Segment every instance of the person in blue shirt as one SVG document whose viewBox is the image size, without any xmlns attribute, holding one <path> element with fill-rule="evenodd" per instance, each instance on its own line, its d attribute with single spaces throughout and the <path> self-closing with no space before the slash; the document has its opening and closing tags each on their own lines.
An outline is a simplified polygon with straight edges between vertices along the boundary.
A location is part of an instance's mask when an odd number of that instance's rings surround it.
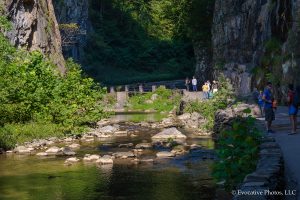
<svg viewBox="0 0 300 200">
<path fill-rule="evenodd" d="M 273 133 L 275 132 L 271 129 L 272 123 L 275 119 L 275 114 L 273 108 L 273 103 L 272 98 L 273 100 L 272 89 L 272 83 L 270 82 L 268 82 L 266 87 L 263 93 L 263 97 L 262 98 L 264 102 L 264 111 L 266 124 L 266 128 L 268 133 Z"/>
</svg>

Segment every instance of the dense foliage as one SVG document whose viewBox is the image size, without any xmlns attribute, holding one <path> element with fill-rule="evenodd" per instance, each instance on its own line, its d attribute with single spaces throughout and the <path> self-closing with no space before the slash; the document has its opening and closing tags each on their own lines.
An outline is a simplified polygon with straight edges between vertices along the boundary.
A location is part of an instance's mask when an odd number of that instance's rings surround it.
<svg viewBox="0 0 300 200">
<path fill-rule="evenodd" d="M 114 0 L 91 1 L 89 13 L 91 22 L 93 27 L 93 33 L 90 35 L 83 62 L 87 69 L 88 73 L 100 81 L 109 84 L 124 84 L 132 82 L 154 81 L 170 79 L 182 78 L 193 75 L 194 71 L 194 62 L 193 41 L 205 41 L 204 44 L 209 46 L 212 17 L 213 0 L 137 0 L 132 1 Z"/>
<path fill-rule="evenodd" d="M 220 77 L 219 82 L 219 89 L 217 93 L 212 97 L 212 99 L 205 101 L 191 101 L 186 104 L 184 111 L 187 112 L 191 113 L 196 112 L 200 113 L 207 121 L 207 123 L 200 127 L 210 131 L 213 129 L 214 123 L 215 114 L 217 110 L 226 108 L 230 102 L 231 103 L 234 99 L 234 94 L 232 86 L 224 77 Z"/>
<path fill-rule="evenodd" d="M 256 126 L 254 117 L 249 116 L 245 118 L 240 117 L 235 120 L 232 126 L 232 130 L 227 130 L 222 133 L 221 134 L 217 143 L 217 155 L 219 159 L 214 166 L 214 177 L 219 181 L 224 182 L 225 188 L 230 191 L 243 181 L 244 177 L 248 174 L 255 170 L 258 157 L 259 147 L 261 136 L 260 132 Z M 251 110 L 244 111 L 249 114 Z"/>
<path fill-rule="evenodd" d="M 67 63 L 68 72 L 65 76 L 61 76 L 57 71 L 55 65 L 46 58 L 40 52 L 27 52 L 22 50 L 18 50 L 11 46 L 11 45 L 0 31 L 0 129 L 1 139 L 0 146 L 7 148 L 5 144 L 6 139 L 18 141 L 14 136 L 23 137 L 23 131 L 17 131 L 21 127 L 27 126 L 17 125 L 18 122 L 24 124 L 29 123 L 54 124 L 55 128 L 62 127 L 61 131 L 68 132 L 72 131 L 77 127 L 96 121 L 105 115 L 103 109 L 102 102 L 104 91 L 90 78 L 83 77 L 79 66 L 70 60 Z M 3 22 L 1 27 L 7 27 L 7 22 L 4 17 Z M 12 127 L 8 124 L 16 124 Z M 50 134 L 56 131 L 49 131 Z M 15 134 L 13 137 L 8 134 Z M 49 129 L 53 130 L 53 126 Z M 42 130 L 46 132 L 49 130 Z M 13 127 L 16 127 L 15 131 Z"/>
<path fill-rule="evenodd" d="M 179 93 L 175 91 L 170 90 L 163 87 L 159 87 L 153 92 L 151 92 L 143 94 L 137 94 L 129 98 L 128 109 L 136 110 L 141 111 L 150 110 L 148 111 L 168 112 L 175 108 L 173 107 L 178 107 L 180 100 L 181 97 Z"/>
</svg>

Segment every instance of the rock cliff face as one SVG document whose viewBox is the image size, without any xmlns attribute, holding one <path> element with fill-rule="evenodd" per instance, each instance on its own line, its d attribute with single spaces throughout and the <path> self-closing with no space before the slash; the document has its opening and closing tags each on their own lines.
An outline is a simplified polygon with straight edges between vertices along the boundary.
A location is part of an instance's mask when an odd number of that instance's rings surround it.
<svg viewBox="0 0 300 200">
<path fill-rule="evenodd" d="M 50 57 L 58 66 L 58 68 L 61 73 L 65 73 L 64 60 L 62 55 L 61 44 L 61 40 L 59 31 L 55 16 L 53 7 L 52 0 L 5 0 L 5 4 L 8 16 L 13 25 L 12 29 L 5 35 L 10 39 L 11 43 L 18 47 L 25 48 L 28 50 L 39 50 Z"/>
<path fill-rule="evenodd" d="M 59 24 L 67 24 L 74 23 L 78 25 L 79 29 L 78 34 L 73 40 L 68 43 L 64 41 L 65 36 L 63 32 L 61 33 L 63 39 L 62 44 L 63 52 L 66 57 L 71 57 L 77 61 L 81 60 L 84 54 L 83 48 L 86 43 L 86 34 L 91 27 L 88 18 L 89 12 L 89 5 L 88 0 L 54 0 L 55 13 Z"/>
<path fill-rule="evenodd" d="M 275 37 L 282 43 L 282 54 L 289 58 L 292 50 L 287 46 L 288 42 L 291 38 L 291 32 L 294 32 L 294 40 L 300 41 L 297 31 L 298 29 L 296 20 L 299 15 L 299 0 L 216 0 L 215 5 L 214 18 L 212 31 L 213 59 L 213 64 L 216 74 L 221 73 L 230 78 L 237 91 L 241 94 L 246 94 L 250 92 L 251 88 L 257 85 L 261 80 L 256 79 L 252 72 L 254 68 L 260 66 L 265 52 L 265 46 L 266 42 Z M 288 69 L 283 70 L 283 66 L 279 68 L 279 75 L 281 72 L 281 77 L 278 77 L 281 84 L 286 83 L 281 81 L 287 77 L 294 77 L 296 80 L 295 72 Z M 285 64 L 286 68 L 291 68 L 292 65 Z M 282 57 L 282 64 L 287 59 Z"/>
</svg>

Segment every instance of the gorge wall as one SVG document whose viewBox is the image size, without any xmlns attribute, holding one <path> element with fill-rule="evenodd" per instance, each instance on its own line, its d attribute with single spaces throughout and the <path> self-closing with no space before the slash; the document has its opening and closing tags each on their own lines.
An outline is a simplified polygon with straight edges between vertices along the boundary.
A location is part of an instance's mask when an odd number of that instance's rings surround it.
<svg viewBox="0 0 300 200">
<path fill-rule="evenodd" d="M 87 32 L 89 32 L 91 28 L 90 23 L 88 19 L 89 11 L 89 4 L 88 0 L 54 0 L 54 7 L 57 20 L 59 24 L 69 24 L 73 23 L 77 24 L 79 29 L 77 35 L 73 39 L 69 40 L 69 44 L 66 40 L 71 39 L 62 32 L 62 47 L 65 57 L 71 57 L 77 61 L 81 61 L 84 55 L 84 51 L 83 49 L 86 44 Z"/>
<path fill-rule="evenodd" d="M 230 79 L 240 94 L 248 94 L 252 87 L 263 87 L 265 81 L 269 80 L 275 83 L 279 90 L 276 92 L 280 97 L 284 90 L 284 85 L 296 82 L 299 71 L 297 47 L 300 40 L 299 35 L 299 4 L 299 0 L 216 0 L 212 32 L 213 62 L 215 76 L 221 73 Z"/>
<path fill-rule="evenodd" d="M 5 33 L 11 42 L 13 44 L 17 47 L 24 48 L 27 50 L 39 50 L 50 57 L 51 60 L 57 65 L 60 72 L 65 74 L 65 66 L 64 59 L 62 54 L 61 45 L 61 39 L 60 34 L 53 7 L 52 0 L 5 0 L 4 5 L 6 8 L 7 15 L 9 19 L 12 23 L 12 28 L 9 32 Z"/>
</svg>

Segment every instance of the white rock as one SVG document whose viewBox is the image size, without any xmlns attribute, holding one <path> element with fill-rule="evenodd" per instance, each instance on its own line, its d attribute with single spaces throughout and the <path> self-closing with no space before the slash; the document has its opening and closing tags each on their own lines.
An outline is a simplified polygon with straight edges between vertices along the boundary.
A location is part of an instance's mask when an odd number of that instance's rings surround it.
<svg viewBox="0 0 300 200">
<path fill-rule="evenodd" d="M 187 120 L 191 118 L 191 114 L 189 113 L 185 113 L 179 116 L 178 117 L 179 120 Z"/>
<path fill-rule="evenodd" d="M 114 134 L 114 136 L 127 136 L 128 132 L 129 131 L 116 131 Z"/>
<path fill-rule="evenodd" d="M 65 163 L 74 163 L 79 161 L 81 159 L 79 159 L 75 157 L 72 157 L 67 159 L 66 158 Z"/>
<path fill-rule="evenodd" d="M 74 143 L 67 146 L 72 149 L 76 149 L 80 147 L 80 145 L 76 143 Z"/>
<path fill-rule="evenodd" d="M 102 157 L 97 160 L 96 163 L 103 165 L 109 164 L 113 164 L 113 158 L 112 160 L 111 156 L 106 155 Z"/>
<path fill-rule="evenodd" d="M 176 155 L 174 153 L 166 151 L 161 151 L 163 152 L 159 152 L 155 155 L 159 158 L 164 158 L 173 157 Z"/>
<path fill-rule="evenodd" d="M 18 153 L 22 153 L 20 154 L 25 153 L 29 153 L 35 149 L 33 148 L 28 148 L 24 146 L 19 146 L 15 148 L 14 151 L 14 152 Z"/>
<path fill-rule="evenodd" d="M 96 154 L 92 155 L 86 154 L 88 155 L 84 155 L 86 156 L 82 159 L 85 161 L 89 162 L 98 160 L 100 157 L 99 155 L 94 155 Z"/>
<path fill-rule="evenodd" d="M 40 152 L 35 155 L 39 156 L 48 156 L 48 153 L 44 152 Z"/>
<path fill-rule="evenodd" d="M 170 139 L 186 139 L 187 137 L 175 128 L 173 127 L 171 128 L 166 129 L 161 132 L 157 134 L 152 137 L 153 140 L 159 140 L 161 139 L 165 140 Z"/>
<path fill-rule="evenodd" d="M 132 153 L 134 152 L 117 152 L 112 155 L 115 156 L 117 158 L 122 158 L 123 159 L 135 157 L 136 156 Z"/>
<path fill-rule="evenodd" d="M 105 126 L 98 129 L 99 132 L 106 133 L 113 133 L 117 131 L 118 129 L 116 127 L 109 125 L 107 126 Z"/>
<path fill-rule="evenodd" d="M 137 149 L 151 149 L 152 148 L 152 144 L 150 143 L 142 143 L 138 144 L 134 147 Z"/>
<path fill-rule="evenodd" d="M 61 150 L 62 149 L 55 146 L 54 146 L 52 147 L 51 147 L 45 151 L 46 153 L 51 154 L 56 154 L 60 152 Z"/>
</svg>

